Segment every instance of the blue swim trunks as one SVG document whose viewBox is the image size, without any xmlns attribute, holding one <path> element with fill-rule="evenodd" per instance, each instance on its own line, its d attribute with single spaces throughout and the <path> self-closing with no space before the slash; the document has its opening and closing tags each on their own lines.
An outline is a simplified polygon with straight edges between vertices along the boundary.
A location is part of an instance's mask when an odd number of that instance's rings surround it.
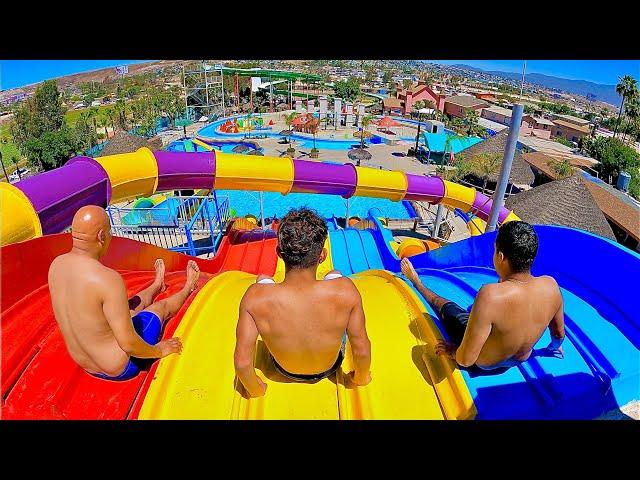
<svg viewBox="0 0 640 480">
<path fill-rule="evenodd" d="M 162 327 L 162 323 L 159 318 L 155 313 L 147 311 L 143 311 L 132 317 L 133 326 L 135 330 L 145 342 L 151 345 L 155 345 L 160 340 Z M 128 380 L 134 377 L 140 372 L 141 368 L 150 359 L 142 359 L 130 357 L 129 361 L 126 366 L 123 372 L 117 376 L 113 377 L 100 373 L 92 373 L 92 375 L 102 379 L 118 381 Z"/>
</svg>

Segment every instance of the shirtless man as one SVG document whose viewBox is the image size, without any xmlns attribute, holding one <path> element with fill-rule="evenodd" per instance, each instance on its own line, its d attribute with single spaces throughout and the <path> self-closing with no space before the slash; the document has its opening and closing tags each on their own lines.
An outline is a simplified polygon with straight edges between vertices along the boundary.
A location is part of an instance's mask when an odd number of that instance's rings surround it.
<svg viewBox="0 0 640 480">
<path fill-rule="evenodd" d="M 495 269 L 500 279 L 498 283 L 485 285 L 479 290 L 470 313 L 453 302 L 437 295 L 423 285 L 410 261 L 406 258 L 401 261 L 402 272 L 415 286 L 440 316 L 451 342 L 440 341 L 436 347 L 436 353 L 453 359 L 462 367 L 476 366 L 485 370 L 489 370 L 514 366 L 528 359 L 534 346 L 548 326 L 552 339 L 548 348 L 555 357 L 563 358 L 561 345 L 564 338 L 563 300 L 558 285 L 552 277 L 546 276 L 535 277 L 531 274 L 530 269 L 538 249 L 537 235 L 530 224 L 520 221 L 513 221 L 505 224 L 500 228 L 496 237 L 493 260 Z"/>
<path fill-rule="evenodd" d="M 277 253 L 283 260 L 286 268 L 284 282 L 276 284 L 271 277 L 260 275 L 256 283 L 247 290 L 239 306 L 239 318 L 236 332 L 237 340 L 234 357 L 236 373 L 250 397 L 263 396 L 267 386 L 256 373 L 254 363 L 257 339 L 259 334 L 271 353 L 275 369 L 285 377 L 296 382 L 316 382 L 331 375 L 340 367 L 343 360 L 347 336 L 350 341 L 355 369 L 347 375 L 351 385 L 367 385 L 370 381 L 371 346 L 365 327 L 365 318 L 360 295 L 353 282 L 335 270 L 327 274 L 322 282 L 316 280 L 316 268 L 326 258 L 327 252 L 323 247 L 328 233 L 325 221 L 309 209 L 291 210 L 279 223 Z"/>
<path fill-rule="evenodd" d="M 112 380 L 126 380 L 135 376 L 140 370 L 140 359 L 154 359 L 181 352 L 183 346 L 178 338 L 160 341 L 163 324 L 178 311 L 195 287 L 200 272 L 196 262 L 190 261 L 187 267 L 187 279 L 183 288 L 174 295 L 153 304 L 154 297 L 166 288 L 164 282 L 164 262 L 159 258 L 155 263 L 156 276 L 152 284 L 128 300 L 125 283 L 117 272 L 105 266 L 99 261 L 107 251 L 112 236 L 108 217 L 103 208 L 91 205 L 83 207 L 75 214 L 72 224 L 73 245 L 71 251 L 54 259 L 48 272 L 48 281 L 54 314 L 69 353 L 76 363 L 89 373 L 100 378 Z"/>
</svg>

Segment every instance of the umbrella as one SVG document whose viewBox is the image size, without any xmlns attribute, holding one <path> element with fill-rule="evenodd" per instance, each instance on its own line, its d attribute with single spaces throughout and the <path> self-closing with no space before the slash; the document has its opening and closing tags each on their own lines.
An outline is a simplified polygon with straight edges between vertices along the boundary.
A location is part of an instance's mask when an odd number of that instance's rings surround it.
<svg viewBox="0 0 640 480">
<path fill-rule="evenodd" d="M 294 132 L 291 130 L 281 130 L 279 133 L 279 135 L 283 135 L 288 136 L 286 135 L 290 135 Z"/>
<path fill-rule="evenodd" d="M 237 153 L 243 153 L 251 149 L 245 145 L 241 144 L 238 145 L 236 145 L 232 150 L 232 152 Z"/>
<path fill-rule="evenodd" d="M 402 125 L 391 118 L 387 116 L 385 116 L 378 122 L 378 126 L 381 127 L 396 127 Z"/>
<path fill-rule="evenodd" d="M 255 150 L 252 150 L 248 153 L 246 154 L 249 155 L 264 156 L 264 155 L 261 151 L 257 150 L 253 149 Z"/>
<path fill-rule="evenodd" d="M 353 148 L 355 149 L 351 149 L 348 153 L 348 157 L 352 160 L 357 161 L 358 163 L 363 160 L 367 161 L 371 159 L 372 155 L 367 151 L 363 149 L 359 148 Z"/>
</svg>

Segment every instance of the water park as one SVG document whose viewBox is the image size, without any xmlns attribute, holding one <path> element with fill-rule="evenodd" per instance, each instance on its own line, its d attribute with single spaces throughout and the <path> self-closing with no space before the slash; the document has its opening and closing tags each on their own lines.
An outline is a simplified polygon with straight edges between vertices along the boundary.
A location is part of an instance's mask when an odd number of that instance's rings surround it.
<svg viewBox="0 0 640 480">
<path fill-rule="evenodd" d="M 640 255 L 606 238 L 578 229 L 552 225 L 534 225 L 540 245 L 531 273 L 555 277 L 564 301 L 565 341 L 563 359 L 543 353 L 551 334 L 545 330 L 528 360 L 505 370 L 479 373 L 435 352 L 434 346 L 447 335 L 439 314 L 401 271 L 401 260 L 409 257 L 424 285 L 468 310 L 482 286 L 499 280 L 492 261 L 497 228 L 520 217 L 477 188 L 424 172 L 424 165 L 437 159 L 445 163 L 454 155 L 483 141 L 477 137 L 461 137 L 428 121 L 417 122 L 403 117 L 365 115 L 364 107 L 347 102 L 317 94 L 305 101 L 295 99 L 290 112 L 222 116 L 158 150 L 143 147 L 134 151 L 105 156 L 75 156 L 63 166 L 13 183 L 0 183 L 0 209 L 2 272 L 2 419 L 592 419 L 640 400 L 640 321 L 635 304 L 635 278 L 640 277 Z M 334 269 L 351 278 L 360 294 L 373 353 L 371 361 L 372 382 L 365 386 L 350 387 L 346 378 L 355 361 L 348 341 L 343 364 L 332 377 L 313 383 L 288 382 L 279 377 L 261 340 L 255 358 L 256 371 L 269 390 L 263 397 L 248 398 L 238 385 L 233 361 L 240 300 L 261 273 L 281 283 L 286 267 L 276 251 L 279 221 L 290 209 L 309 206 L 325 220 L 329 231 L 325 246 L 327 255 L 316 271 L 319 280 Z M 184 346 L 182 353 L 157 360 L 127 381 L 109 381 L 88 374 L 71 359 L 52 311 L 47 272 L 54 259 L 71 248 L 70 224 L 77 210 L 92 204 L 107 210 L 114 236 L 102 263 L 122 274 L 129 296 L 154 279 L 154 260 L 162 259 L 166 267 L 166 288 L 159 299 L 176 293 L 184 281 L 187 262 L 194 260 L 202 273 L 198 288 L 166 326 L 161 338 L 180 337 Z M 444 239 L 438 233 L 444 215 L 462 226 L 465 234 Z M 402 154 L 416 143 L 424 154 L 421 159 Z M 430 215 L 430 225 L 421 236 L 416 226 Z M 504 154 L 513 157 L 517 134 Z"/>
</svg>

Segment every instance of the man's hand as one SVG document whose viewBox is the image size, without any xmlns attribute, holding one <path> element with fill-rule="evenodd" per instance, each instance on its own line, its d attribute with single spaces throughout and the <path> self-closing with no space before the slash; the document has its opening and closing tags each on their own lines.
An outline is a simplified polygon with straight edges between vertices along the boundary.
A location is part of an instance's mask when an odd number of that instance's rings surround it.
<svg viewBox="0 0 640 480">
<path fill-rule="evenodd" d="M 160 349 L 161 355 L 159 358 L 163 358 L 173 353 L 181 353 L 183 347 L 179 337 L 175 337 L 170 339 L 162 341 L 156 344 L 156 348 Z"/>
<path fill-rule="evenodd" d="M 372 379 L 370 370 L 364 378 L 360 376 L 356 377 L 355 371 L 351 371 L 347 376 L 348 383 L 352 386 L 365 386 L 370 383 Z"/>
<path fill-rule="evenodd" d="M 457 348 L 455 344 L 442 340 L 440 340 L 435 347 L 435 351 L 437 355 L 443 355 L 455 361 L 456 359 L 456 352 Z"/>
<path fill-rule="evenodd" d="M 266 392 L 267 386 L 267 385 L 260 377 L 256 375 L 257 382 L 259 386 L 258 390 L 254 392 L 249 392 L 247 389 L 247 393 L 250 398 L 254 398 L 264 396 Z"/>
</svg>

